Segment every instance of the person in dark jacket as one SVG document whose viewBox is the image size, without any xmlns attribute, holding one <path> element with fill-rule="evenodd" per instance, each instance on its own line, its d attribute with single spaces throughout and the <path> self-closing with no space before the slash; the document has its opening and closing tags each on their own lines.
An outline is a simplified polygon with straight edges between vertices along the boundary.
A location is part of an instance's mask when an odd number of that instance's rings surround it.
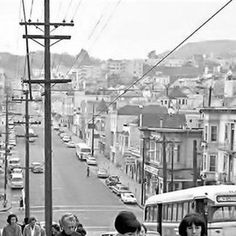
<svg viewBox="0 0 236 236">
<path fill-rule="evenodd" d="M 62 232 L 59 233 L 58 236 L 66 236 L 70 235 L 73 236 L 81 236 L 80 234 L 76 232 L 76 219 L 74 215 L 70 213 L 66 213 L 68 214 L 63 215 L 60 220 L 60 225 L 62 229 Z"/>
</svg>

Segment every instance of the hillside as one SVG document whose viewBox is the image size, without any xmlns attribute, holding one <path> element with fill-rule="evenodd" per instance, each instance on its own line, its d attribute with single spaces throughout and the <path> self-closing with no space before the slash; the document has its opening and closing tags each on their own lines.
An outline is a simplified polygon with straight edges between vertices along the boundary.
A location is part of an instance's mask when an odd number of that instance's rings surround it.
<svg viewBox="0 0 236 236">
<path fill-rule="evenodd" d="M 194 42 L 188 43 L 184 45 L 176 51 L 173 55 L 173 57 L 178 58 L 190 58 L 195 54 L 201 54 L 212 55 L 215 57 L 219 57 L 226 58 L 235 57 L 236 55 L 236 40 L 214 40 L 212 41 L 208 41 Z"/>
</svg>

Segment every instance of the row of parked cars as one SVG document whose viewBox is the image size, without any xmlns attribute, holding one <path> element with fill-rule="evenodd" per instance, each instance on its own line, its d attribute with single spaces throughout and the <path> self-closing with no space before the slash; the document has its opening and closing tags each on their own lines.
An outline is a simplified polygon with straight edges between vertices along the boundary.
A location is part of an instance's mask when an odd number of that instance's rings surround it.
<svg viewBox="0 0 236 236">
<path fill-rule="evenodd" d="M 102 168 L 98 170 L 97 175 L 98 178 L 105 178 L 105 183 L 114 194 L 115 194 L 122 199 L 120 200 L 122 201 L 126 204 L 137 204 L 137 200 L 135 196 L 129 189 L 129 187 L 121 183 L 119 176 L 115 175 L 109 175 L 109 174 L 106 169 Z"/>
</svg>

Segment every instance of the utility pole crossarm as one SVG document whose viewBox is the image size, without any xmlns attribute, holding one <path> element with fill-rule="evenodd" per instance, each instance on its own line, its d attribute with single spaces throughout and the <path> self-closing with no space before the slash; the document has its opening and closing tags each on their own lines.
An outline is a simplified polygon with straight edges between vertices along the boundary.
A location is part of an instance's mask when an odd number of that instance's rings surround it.
<svg viewBox="0 0 236 236">
<path fill-rule="evenodd" d="M 28 80 L 23 80 L 23 83 L 33 83 L 37 84 L 41 83 L 48 84 L 63 83 L 66 83 L 71 82 L 71 79 L 59 79 L 43 80 L 35 79 L 30 81 Z"/>
<path fill-rule="evenodd" d="M 34 25 L 40 26 L 44 26 L 47 25 L 43 22 L 21 22 L 18 24 L 23 25 L 31 25 L 35 26 Z M 67 23 L 63 22 L 65 23 L 49 23 L 48 25 L 56 27 L 61 26 L 74 26 L 74 23 L 70 22 L 72 23 Z"/>
<path fill-rule="evenodd" d="M 48 36 L 40 35 L 23 35 L 23 38 L 36 39 L 47 39 L 45 38 L 50 39 L 58 39 L 60 40 L 65 39 L 69 39 L 67 40 L 71 39 L 71 36 L 67 35 L 52 35 Z"/>
</svg>

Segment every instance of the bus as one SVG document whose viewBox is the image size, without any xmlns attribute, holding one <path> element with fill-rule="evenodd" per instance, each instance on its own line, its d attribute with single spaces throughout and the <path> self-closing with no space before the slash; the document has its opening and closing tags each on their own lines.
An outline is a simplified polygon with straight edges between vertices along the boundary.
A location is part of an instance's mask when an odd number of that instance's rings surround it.
<svg viewBox="0 0 236 236">
<path fill-rule="evenodd" d="M 178 235 L 178 228 L 181 221 L 186 214 L 193 212 L 197 212 L 201 214 L 206 221 L 207 227 L 207 236 L 213 236 L 236 235 L 236 185 L 209 185 L 207 186 L 202 186 L 155 195 L 148 198 L 145 203 L 144 210 L 144 223 L 148 230 L 151 231 L 158 232 L 161 236 Z"/>
<path fill-rule="evenodd" d="M 78 158 L 78 159 L 82 160 L 86 160 L 88 155 L 92 154 L 91 153 L 91 149 L 87 144 L 83 143 L 77 143 L 75 146 L 76 150 L 76 154 Z"/>
</svg>

